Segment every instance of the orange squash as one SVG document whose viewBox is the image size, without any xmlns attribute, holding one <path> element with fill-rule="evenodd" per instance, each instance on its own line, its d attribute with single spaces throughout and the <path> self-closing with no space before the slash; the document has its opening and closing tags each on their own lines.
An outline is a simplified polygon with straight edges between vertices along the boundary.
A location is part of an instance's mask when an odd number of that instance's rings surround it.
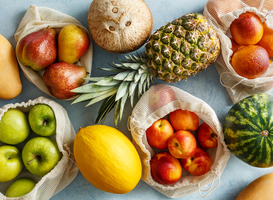
<svg viewBox="0 0 273 200">
<path fill-rule="evenodd" d="M 0 72 L 1 70 L 0 77 L 0 98 L 3 99 L 12 99 L 14 98 L 20 94 L 22 90 L 22 85 L 19 73 L 18 63 L 17 62 L 14 49 L 10 43 L 5 37 L 0 34 Z"/>
<path fill-rule="evenodd" d="M 236 200 L 273 200 L 272 189 L 273 191 L 273 173 L 268 173 L 270 174 L 266 174 L 258 178 L 253 181 L 247 186 L 243 189 L 237 197 Z"/>
</svg>

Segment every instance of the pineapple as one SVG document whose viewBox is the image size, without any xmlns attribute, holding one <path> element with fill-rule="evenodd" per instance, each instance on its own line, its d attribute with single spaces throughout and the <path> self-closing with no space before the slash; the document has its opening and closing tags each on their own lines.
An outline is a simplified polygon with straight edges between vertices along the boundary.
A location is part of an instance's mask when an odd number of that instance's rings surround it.
<svg viewBox="0 0 273 200">
<path fill-rule="evenodd" d="M 149 87 L 154 78 L 158 78 L 168 83 L 184 80 L 207 68 L 211 64 L 215 61 L 220 52 L 220 42 L 214 29 L 208 23 L 206 19 L 202 14 L 196 13 L 189 13 L 163 26 L 154 33 L 150 38 L 145 47 L 145 56 L 129 54 L 124 60 L 119 59 L 120 64 L 114 63 L 110 65 L 114 68 L 99 68 L 106 71 L 114 72 L 114 75 L 105 77 L 91 77 L 86 79 L 93 82 L 77 88 L 71 91 L 81 94 L 73 103 L 90 100 L 87 106 L 91 105 L 99 101 L 104 100 L 99 111 L 96 123 L 103 122 L 106 116 L 116 103 L 115 116 L 115 125 L 117 126 L 118 120 L 121 120 L 123 110 L 126 100 L 130 97 L 132 107 L 135 92 L 137 89 L 138 97 L 146 91 Z"/>
</svg>

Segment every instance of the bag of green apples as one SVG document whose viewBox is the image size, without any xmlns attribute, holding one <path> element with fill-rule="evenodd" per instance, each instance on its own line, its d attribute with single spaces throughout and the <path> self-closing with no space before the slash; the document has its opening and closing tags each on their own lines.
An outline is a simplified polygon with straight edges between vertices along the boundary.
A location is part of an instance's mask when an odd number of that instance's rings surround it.
<svg viewBox="0 0 273 200">
<path fill-rule="evenodd" d="M 25 14 L 14 35 L 15 39 L 17 43 L 16 48 L 16 56 L 20 66 L 26 78 L 46 94 L 59 99 L 66 100 L 75 99 L 75 93 L 69 91 L 86 83 L 89 81 L 82 79 L 89 77 L 91 73 L 93 52 L 91 37 L 88 31 L 77 19 L 53 9 L 31 5 Z"/>
<path fill-rule="evenodd" d="M 76 133 L 72 125 L 65 109 L 59 104 L 45 97 L 39 97 L 35 99 L 25 102 L 5 105 L 0 110 L 0 199 L 9 199 L 15 197 L 19 197 L 15 199 L 42 200 L 47 200 L 59 192 L 72 182 L 76 177 L 79 171 L 74 159 L 72 152 L 73 143 Z"/>
<path fill-rule="evenodd" d="M 171 198 L 176 198 L 186 196 L 199 191 L 200 196 L 205 197 L 219 185 L 220 181 L 220 177 L 230 156 L 230 152 L 225 143 L 221 125 L 215 112 L 207 103 L 176 87 L 163 84 L 155 84 L 142 96 L 134 108 L 132 114 L 129 118 L 129 125 L 133 141 L 141 158 L 143 167 L 142 180 L 163 194 Z M 214 140 L 215 146 L 206 146 L 213 137 L 218 139 Z M 204 128 L 207 124 L 210 128 Z M 201 145 L 202 149 L 197 147 Z"/>
</svg>

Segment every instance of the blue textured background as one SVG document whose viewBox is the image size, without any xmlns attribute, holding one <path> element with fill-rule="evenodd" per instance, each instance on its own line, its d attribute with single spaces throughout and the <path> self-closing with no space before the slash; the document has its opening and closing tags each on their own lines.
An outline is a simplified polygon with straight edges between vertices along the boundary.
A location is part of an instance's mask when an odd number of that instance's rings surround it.
<svg viewBox="0 0 273 200">
<path fill-rule="evenodd" d="M 15 48 L 16 43 L 13 35 L 26 11 L 32 3 L 37 6 L 43 6 L 58 10 L 78 19 L 87 29 L 87 15 L 91 0 L 26 0 L 22 1 L 16 0 L 0 0 L 0 33 L 9 40 Z M 215 111 L 221 123 L 223 123 L 225 116 L 232 105 L 232 103 L 226 90 L 220 83 L 219 76 L 214 65 L 211 65 L 208 69 L 187 80 L 172 85 L 176 86 L 207 102 Z M 90 199 L 98 200 L 115 199 L 169 199 L 142 181 L 140 181 L 136 188 L 128 194 L 120 195 L 107 193 L 97 189 L 86 181 L 80 173 L 69 186 L 59 193 L 52 197 L 52 200 L 73 200 L 77 199 L 81 200 Z M 262 175 L 273 171 L 272 169 L 259 169 L 248 166 L 240 161 L 232 155 L 231 156 L 221 177 L 221 182 L 218 188 L 211 193 L 206 199 L 209 200 L 234 200 L 241 190 L 252 181 Z M 11 103 L 27 101 L 42 96 L 55 100 L 63 106 L 67 111 L 76 131 L 81 127 L 85 127 L 94 123 L 100 103 L 96 105 L 85 107 L 86 103 L 82 103 L 71 105 L 71 101 L 65 101 L 57 100 L 48 96 L 43 93 L 34 85 L 28 81 L 20 69 L 20 73 L 23 85 L 23 91 L 17 98 L 10 100 L 0 100 L 0 107 L 6 104 Z M 145 0 L 150 8 L 154 21 L 154 31 L 164 24 L 189 12 L 202 12 L 207 0 Z M 94 47 L 92 76 L 102 76 L 106 74 L 96 68 L 101 67 L 107 67 L 109 63 L 116 61 L 116 57 L 122 58 L 122 55 L 109 53 L 101 49 L 93 42 Z M 123 119 L 117 128 L 130 138 L 130 133 L 127 128 L 127 118 L 130 116 L 132 109 L 129 104 L 126 104 Z M 112 111 L 108 116 L 105 122 L 106 125 L 114 126 L 113 115 Z M 194 194 L 180 199 L 189 200 L 202 199 L 197 192 Z M 145 50 L 142 48 L 137 51 L 141 53 Z M 154 83 L 159 83 L 159 80 Z"/>
</svg>

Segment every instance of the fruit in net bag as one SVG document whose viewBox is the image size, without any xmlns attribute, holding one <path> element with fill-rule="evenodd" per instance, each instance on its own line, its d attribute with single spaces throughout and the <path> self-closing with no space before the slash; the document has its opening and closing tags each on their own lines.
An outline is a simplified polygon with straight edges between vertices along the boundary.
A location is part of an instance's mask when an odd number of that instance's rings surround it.
<svg viewBox="0 0 273 200">
<path fill-rule="evenodd" d="M 20 197 L 25 195 L 31 191 L 35 186 L 37 182 L 29 178 L 20 178 L 15 181 L 10 185 L 5 194 L 6 197 Z"/>
<path fill-rule="evenodd" d="M 198 143 L 202 148 L 209 149 L 216 148 L 218 146 L 218 142 L 217 135 L 213 130 L 207 123 L 202 123 L 197 130 L 196 137 Z"/>
<path fill-rule="evenodd" d="M 28 171 L 33 174 L 39 176 L 43 176 L 50 172 L 58 163 L 61 159 L 62 155 L 58 148 L 57 142 L 47 137 L 36 137 L 31 139 L 27 142 L 23 148 L 22 152 L 22 156 L 23 162 Z"/>
<path fill-rule="evenodd" d="M 197 146 L 197 142 L 193 134 L 187 131 L 176 131 L 168 140 L 168 149 L 171 155 L 176 158 L 182 158 L 184 159 L 193 156 L 193 155 L 196 150 Z"/>
<path fill-rule="evenodd" d="M 50 93 L 55 97 L 59 99 L 67 99 L 72 97 L 76 95 L 76 94 L 77 93 L 71 92 L 71 90 L 80 86 L 84 83 L 84 77 L 85 79 L 87 73 L 85 68 L 81 66 L 75 64 L 71 64 L 66 62 L 59 62 L 51 65 L 46 69 L 43 75 L 43 80 Z"/>
<path fill-rule="evenodd" d="M 151 146 L 160 149 L 164 149 L 168 147 L 168 139 L 173 135 L 174 131 L 171 125 L 167 119 L 159 119 L 150 126 L 146 131 L 146 135 L 148 143 Z"/>
<path fill-rule="evenodd" d="M 31 67 L 32 69 L 36 71 L 40 71 L 46 68 L 50 65 L 55 62 L 57 55 L 57 33 L 55 29 L 48 27 L 47 27 L 31 33 L 22 38 L 18 43 L 16 48 L 16 52 L 18 59 L 23 65 Z"/>
<path fill-rule="evenodd" d="M 1 119 L 0 122 L 0 142 L 2 142 L 8 144 L 15 145 L 21 143 L 27 139 L 27 138 L 30 134 L 30 128 L 26 114 L 24 113 L 20 110 L 16 108 L 9 108 L 4 114 Z"/>
<path fill-rule="evenodd" d="M 162 184 L 172 184 L 176 182 L 181 178 L 182 174 L 182 167 L 178 159 L 174 157 L 170 154 L 167 152 L 158 152 L 150 161 L 151 171 L 151 175 L 155 181 L 156 181 Z"/>
<path fill-rule="evenodd" d="M 61 29 L 61 30 L 58 35 L 58 61 L 61 62 L 61 61 L 66 62 L 72 64 L 76 62 L 80 57 L 84 55 L 84 54 L 87 50 L 90 44 L 90 40 L 87 31 L 83 28 L 74 24 L 70 24 L 65 26 Z"/>
<path fill-rule="evenodd" d="M 6 182 L 10 181 L 19 175 L 23 168 L 23 163 L 21 158 L 21 154 L 18 148 L 14 146 L 6 145 L 0 147 L 0 182 Z"/>
<path fill-rule="evenodd" d="M 144 92 L 150 87 L 150 82 L 155 78 L 159 78 L 168 83 L 175 82 L 186 79 L 205 69 L 216 60 L 220 52 L 220 41 L 214 29 L 209 24 L 204 16 L 198 13 L 189 13 L 159 28 L 150 38 L 145 47 L 145 56 L 131 55 L 125 56 L 126 60 L 120 60 L 122 64 L 113 64 L 113 68 L 101 68 L 104 70 L 114 72 L 114 74 L 106 77 L 92 77 L 87 79 L 96 83 L 90 83 L 71 91 L 81 94 L 73 103 L 76 103 L 89 100 L 89 106 L 103 99 L 105 99 L 102 105 L 97 118 L 96 123 L 104 120 L 106 116 L 116 103 L 115 120 L 115 125 L 121 119 L 125 102 L 129 96 L 131 99 L 131 104 L 133 104 L 134 95 L 136 91 L 139 97 Z"/>
<path fill-rule="evenodd" d="M 231 59 L 231 64 L 236 73 L 241 76 L 249 79 L 253 79 L 259 77 L 264 74 L 267 70 L 269 66 L 270 62 L 270 59 L 267 51 L 262 47 L 258 45 L 249 45 L 242 48 L 235 52 Z"/>
<path fill-rule="evenodd" d="M 191 174 L 197 176 L 199 176 L 203 175 L 209 171 L 211 166 L 211 159 L 209 155 L 206 151 L 199 147 L 197 147 L 195 152 L 193 156 L 183 159 L 181 159 L 181 163 L 183 168 L 189 172 Z"/>
<path fill-rule="evenodd" d="M 55 114 L 51 107 L 49 105 L 43 104 L 37 104 L 30 109 L 28 116 L 29 125 L 33 132 L 41 136 L 51 136 L 55 134 L 56 134 L 56 121 Z"/>
<path fill-rule="evenodd" d="M 269 57 L 273 57 L 273 30 L 267 26 L 265 22 L 263 24 L 264 31 L 263 36 L 261 39 L 257 44 L 258 45 L 259 45 L 265 48 L 267 51 L 269 55 Z"/>
<path fill-rule="evenodd" d="M 199 119 L 198 115 L 193 112 L 186 110 L 179 109 L 174 111 L 169 114 L 169 118 L 170 122 L 176 132 L 177 131 L 183 130 L 186 131 L 195 131 L 198 129 L 199 125 Z"/>
<path fill-rule="evenodd" d="M 233 21 L 230 26 L 230 31 L 232 36 L 236 42 L 237 43 L 241 45 L 249 45 L 258 43 L 261 39 L 263 35 L 263 25 L 260 18 L 254 13 L 248 12 L 241 14 L 238 18 Z"/>
</svg>

